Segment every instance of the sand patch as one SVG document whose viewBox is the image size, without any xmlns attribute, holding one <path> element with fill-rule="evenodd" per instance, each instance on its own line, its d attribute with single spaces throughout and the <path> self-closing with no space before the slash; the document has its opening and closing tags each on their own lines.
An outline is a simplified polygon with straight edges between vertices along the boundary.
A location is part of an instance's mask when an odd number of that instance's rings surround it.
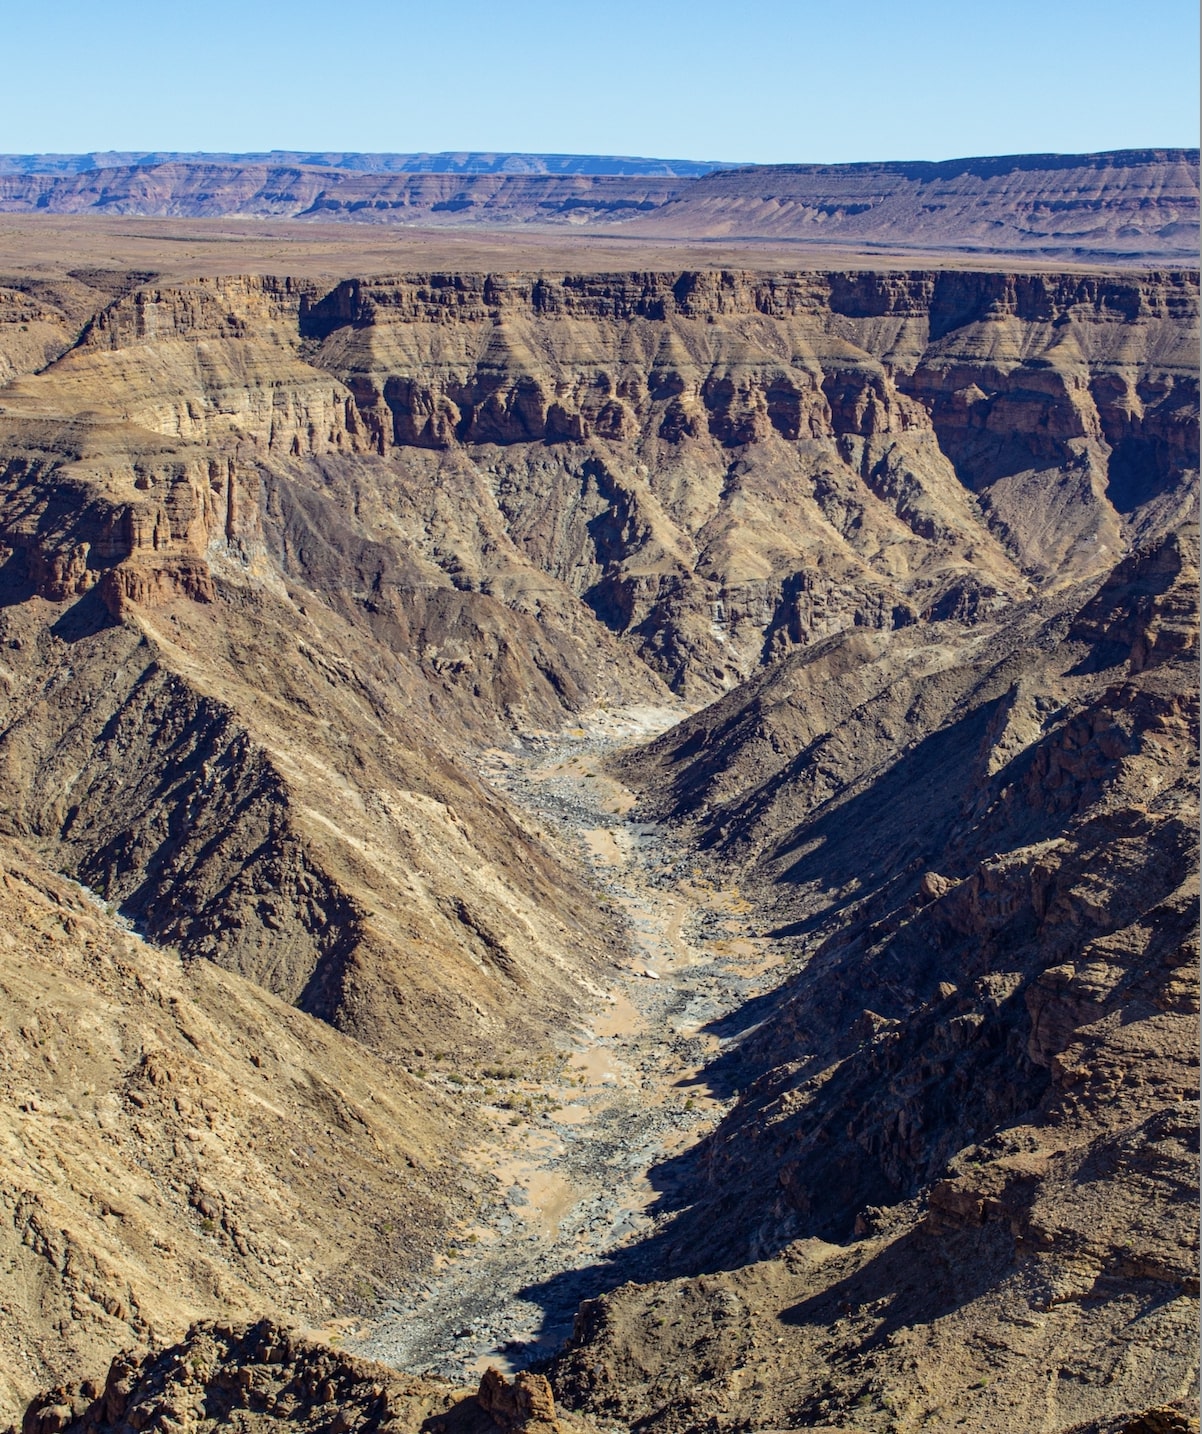
<svg viewBox="0 0 1202 1434">
<path fill-rule="evenodd" d="M 597 864 L 607 866 L 621 866 L 625 864 L 626 856 L 615 832 L 606 828 L 596 828 L 583 831 L 581 835 L 590 856 Z"/>
<path fill-rule="evenodd" d="M 572 1070 L 583 1077 L 589 1086 L 617 1085 L 622 1083 L 621 1072 L 615 1060 L 613 1051 L 607 1047 L 595 1046 L 583 1051 L 574 1053 L 570 1058 L 569 1065 Z"/>
<path fill-rule="evenodd" d="M 596 1034 L 602 1037 L 629 1037 L 641 1032 L 644 1027 L 643 1017 L 626 993 L 618 992 L 615 999 L 608 1009 L 599 1013 L 593 1023 Z"/>
<path fill-rule="evenodd" d="M 544 1238 L 553 1239 L 558 1236 L 560 1223 L 577 1202 L 578 1192 L 563 1176 L 553 1171 L 535 1171 L 530 1174 L 527 1190 L 527 1204 L 516 1211 L 528 1222 L 535 1226 Z"/>
</svg>

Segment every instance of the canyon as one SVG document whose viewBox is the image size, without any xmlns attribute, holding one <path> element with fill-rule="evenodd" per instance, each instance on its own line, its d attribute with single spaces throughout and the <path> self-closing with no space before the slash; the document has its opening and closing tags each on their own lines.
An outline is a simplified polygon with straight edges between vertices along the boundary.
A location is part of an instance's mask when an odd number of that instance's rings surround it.
<svg viewBox="0 0 1202 1434">
<path fill-rule="evenodd" d="M 742 232 L 749 170 L 701 176 L 482 175 L 479 184 L 660 184 L 636 267 L 549 264 L 540 249 L 502 266 L 355 267 L 353 245 L 283 273 L 189 272 L 179 258 L 110 268 L 50 254 L 0 280 L 0 1035 L 4 1413 L 31 1434 L 291 1422 L 350 1429 L 550 1428 L 1147 1431 L 1191 1428 L 1196 1317 L 1198 275 L 1187 267 L 876 264 L 664 265 L 665 234 Z M 1033 204 L 1035 162 L 964 176 L 864 166 L 855 177 L 908 233 L 916 185 L 957 186 L 964 206 L 1000 174 Z M 1013 241 L 1171 253 L 1189 204 L 1123 237 L 1116 207 L 1095 236 Z M 852 183 L 800 168 L 772 183 Z M 522 1397 L 487 1374 L 520 1372 Z"/>
</svg>

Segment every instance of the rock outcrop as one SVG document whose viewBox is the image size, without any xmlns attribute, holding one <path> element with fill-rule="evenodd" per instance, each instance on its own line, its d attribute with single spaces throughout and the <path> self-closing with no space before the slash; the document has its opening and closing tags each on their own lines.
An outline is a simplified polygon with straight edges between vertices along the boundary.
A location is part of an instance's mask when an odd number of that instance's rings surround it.
<svg viewBox="0 0 1202 1434">
<path fill-rule="evenodd" d="M 559 1429 L 551 1387 L 545 1377 L 520 1370 L 510 1382 L 496 1369 L 490 1366 L 482 1377 L 477 1396 L 480 1407 L 502 1431 L 544 1431 L 548 1434 L 556 1434 Z"/>
<path fill-rule="evenodd" d="M 435 1380 L 414 1378 L 315 1341 L 268 1319 L 250 1325 L 211 1321 L 195 1323 L 180 1343 L 159 1351 L 125 1351 L 112 1361 L 105 1382 L 89 1380 L 49 1391 L 28 1405 L 19 1434 L 118 1434 L 185 1427 L 204 1433 L 233 1426 L 250 1434 L 266 1434 L 275 1429 L 329 1431 L 333 1434 L 590 1434 L 590 1422 L 570 1416 L 561 1424 L 547 1379 L 522 1371 L 509 1381 L 494 1368 L 487 1369 L 475 1393 Z"/>
<path fill-rule="evenodd" d="M 97 1380 L 54 1389 L 30 1405 L 24 1416 L 20 1434 L 125 1434 L 129 1431 L 169 1430 L 182 1426 L 206 1431 L 231 1427 L 264 1432 L 273 1428 L 331 1430 L 338 1434 L 377 1430 L 395 1434 L 418 1434 L 434 1416 L 447 1413 L 466 1392 L 441 1383 L 410 1378 L 303 1337 L 284 1326 L 265 1320 L 247 1326 L 218 1321 L 195 1324 L 181 1343 L 157 1352 L 128 1351 L 114 1358 L 102 1387 Z"/>
</svg>

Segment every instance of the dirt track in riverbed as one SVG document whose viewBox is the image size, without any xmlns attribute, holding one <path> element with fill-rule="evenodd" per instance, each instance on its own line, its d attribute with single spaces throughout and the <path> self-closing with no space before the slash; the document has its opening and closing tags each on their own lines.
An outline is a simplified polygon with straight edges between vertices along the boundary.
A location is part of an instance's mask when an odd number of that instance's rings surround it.
<svg viewBox="0 0 1202 1434">
<path fill-rule="evenodd" d="M 737 891 L 709 882 L 661 828 L 631 820 L 632 796 L 600 767 L 604 757 L 670 726 L 685 710 L 636 708 L 598 715 L 583 728 L 528 738 L 520 753 L 493 751 L 486 775 L 588 861 L 604 894 L 601 914 L 626 929 L 629 953 L 585 1026 L 569 1034 L 541 1070 L 457 1072 L 435 1062 L 428 1078 L 453 1083 L 479 1099 L 496 1134 L 468 1158 L 492 1192 L 448 1256 L 421 1287 L 403 1292 L 350 1342 L 357 1351 L 406 1370 L 468 1379 L 490 1363 L 514 1369 L 548 1356 L 569 1335 L 578 1303 L 636 1270 L 645 1278 L 634 1252 L 687 1194 L 663 1164 L 694 1146 L 728 1107 L 705 1083 L 704 1068 L 727 1044 L 709 1027 L 785 975 L 785 952 L 747 928 L 750 908 Z"/>
</svg>

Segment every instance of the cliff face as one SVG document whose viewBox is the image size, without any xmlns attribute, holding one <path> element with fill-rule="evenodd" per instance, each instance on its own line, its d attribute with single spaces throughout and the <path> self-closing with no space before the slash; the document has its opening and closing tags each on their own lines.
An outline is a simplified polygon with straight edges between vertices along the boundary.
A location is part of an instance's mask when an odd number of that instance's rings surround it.
<svg viewBox="0 0 1202 1434">
<path fill-rule="evenodd" d="M 426 448 L 432 472 L 474 453 L 492 491 L 485 500 L 524 555 L 565 583 L 679 690 L 699 694 L 744 676 L 767 657 L 850 623 L 891 628 L 922 618 L 988 612 L 1049 579 L 1088 572 L 1139 533 L 1175 519 L 1191 488 L 1178 480 L 1195 465 L 1192 360 L 1184 338 L 1194 326 L 1194 283 L 1185 277 L 1108 281 L 927 273 L 901 276 L 835 275 L 766 281 L 738 274 L 548 281 L 463 279 L 347 285 L 302 312 L 301 327 L 317 345 L 311 360 L 346 383 L 369 443 L 380 452 Z"/>
<path fill-rule="evenodd" d="M 108 519 L 86 518 L 93 538 L 72 537 L 64 514 L 41 550 L 48 593 L 96 580 L 133 585 L 146 552 L 160 581 L 200 592 L 205 550 L 262 554 L 258 463 L 297 460 L 315 477 L 302 485 L 308 512 L 350 482 L 375 531 L 404 537 L 400 571 L 381 571 L 387 545 L 357 551 L 369 571 L 377 625 L 412 626 L 410 603 L 395 600 L 404 567 L 423 562 L 447 605 L 466 590 L 520 609 L 551 604 L 569 629 L 584 606 L 677 689 L 696 696 L 722 689 L 790 646 L 854 623 L 878 628 L 994 610 L 1044 584 L 1091 572 L 1180 517 L 1196 464 L 1195 283 L 1184 274 L 1115 279 L 945 274 L 803 276 L 765 280 L 734 273 L 573 278 L 435 276 L 343 284 L 323 296 L 313 285 L 253 280 L 135 293 L 112 304 L 50 373 L 11 386 L 0 408 L 23 430 L 83 413 L 199 449 L 136 459 L 124 479 L 135 487 Z M 579 671 L 555 677 L 580 691 Z M 37 464 L 36 443 L 16 464 Z M 553 661 L 572 666 L 561 640 Z"/>
<path fill-rule="evenodd" d="M 813 936 L 814 973 L 783 993 L 739 1077 L 748 1093 L 706 1155 L 727 1249 L 708 1236 L 694 1250 L 725 1260 L 754 1223 L 772 1253 L 795 1235 L 845 1238 L 859 1212 L 912 1200 L 948 1168 L 920 1243 L 956 1223 L 989 1239 L 1043 1239 L 1045 1198 L 1010 1185 L 1027 1138 L 984 1152 L 980 1187 L 947 1162 L 982 1129 L 1064 1129 L 1054 1176 L 1075 1190 L 1087 1158 L 1122 1163 L 1131 1141 L 1177 1141 L 1154 1124 L 1185 1087 L 1182 1049 L 1166 1040 L 1139 1091 L 1123 1084 L 1189 1000 L 1179 986 L 1188 772 L 1189 549 L 1179 535 L 1197 504 L 1196 279 L 1176 272 L 1120 277 L 918 272 L 821 274 L 405 275 L 333 285 L 253 277 L 168 286 L 84 277 L 56 289 L 17 289 L 2 344 L 15 374 L 0 392 L 0 792 L 12 867 L 51 884 L 50 927 L 80 920 L 61 874 L 83 882 L 136 926 L 149 953 L 202 957 L 224 970 L 172 993 L 205 1011 L 262 998 L 268 1035 L 305 1013 L 357 1042 L 353 1165 L 369 1160 L 372 1074 L 433 1048 L 519 1060 L 571 1025 L 619 947 L 572 853 L 473 774 L 479 750 L 606 704 L 719 699 L 630 768 L 648 803 L 741 873 L 782 940 Z M 156 994 L 91 1085 L 109 1092 L 87 1120 L 132 1122 L 173 1152 L 156 1174 L 165 1213 L 216 1299 L 222 1292 L 192 1223 L 210 1220 L 240 1309 L 264 1290 L 271 1264 L 247 1230 L 281 1230 L 278 1164 L 257 1173 L 245 1208 L 198 1193 L 217 1214 L 188 1215 L 192 1094 L 168 1106 L 133 1046 L 184 1042 L 206 1057 L 188 1077 L 212 1107 L 243 1111 L 240 1069 L 166 1024 Z M 149 1252 L 112 1313 L 66 1279 L 57 1244 L 37 1270 L 87 1349 L 173 1315 L 162 1291 L 183 1277 Z M 386 1164 L 434 1165 L 465 1128 L 401 1080 L 395 1099 L 413 1095 Z M 390 1266 L 390 1245 L 347 1219 L 332 1235 L 322 1289 Z M 298 1051 L 287 1121 L 306 1122 L 340 1056 Z M 283 1238 L 309 1249 L 335 1209 L 333 1155 L 311 1153 L 314 1217 Z M 397 1227 L 420 1253 L 447 1203 L 432 1174 Z M 71 1201 L 96 1175 L 65 1173 L 61 1195 L 81 1250 L 101 1250 L 105 1227 Z M 1131 1257 L 1155 1291 L 1182 1274 L 1151 1236 Z M 1073 1075 L 1095 1035 L 1115 1109 Z M 62 940 L 80 991 L 122 987 Z M 3 1185 L 23 1250 L 26 1181 L 15 1167 Z M 584 1353 L 568 1372 L 582 1399 L 605 1403 Z M 1094 1273 L 1110 1271 L 1122 1230 L 1080 1257 Z M 655 1389 L 622 1396 L 633 1419 L 649 1413 Z M 806 1384 L 785 1413 L 814 1411 L 822 1396 Z M 306 1310 L 308 1281 L 295 1273 L 285 1302 Z M 80 1060 L 68 1020 L 56 1061 Z M 363 1174 L 363 1207 L 392 1198 Z M 89 941 L 121 944 L 108 914 Z"/>
<path fill-rule="evenodd" d="M 637 226 L 645 232 L 728 238 L 750 234 L 810 241 L 955 248 L 962 252 L 1039 252 L 1062 255 L 1091 253 L 1114 258 L 1137 252 L 1185 255 L 1198 241 L 1198 152 L 1194 150 L 1142 150 L 1083 155 L 1028 155 L 918 163 L 765 166 L 721 171 L 698 179 Z"/>
<path fill-rule="evenodd" d="M 200 217 L 230 214 L 384 224 L 613 227 L 652 237 L 771 238 L 829 246 L 999 254 L 1034 253 L 1062 257 L 1191 262 L 1197 250 L 1199 201 L 1197 150 L 1142 150 L 1071 156 L 1034 155 L 924 163 L 762 166 L 705 173 L 711 166 L 613 161 L 572 162 L 572 157 L 514 156 L 162 155 L 81 157 L 0 157 L 0 212 L 137 214 Z"/>
</svg>

